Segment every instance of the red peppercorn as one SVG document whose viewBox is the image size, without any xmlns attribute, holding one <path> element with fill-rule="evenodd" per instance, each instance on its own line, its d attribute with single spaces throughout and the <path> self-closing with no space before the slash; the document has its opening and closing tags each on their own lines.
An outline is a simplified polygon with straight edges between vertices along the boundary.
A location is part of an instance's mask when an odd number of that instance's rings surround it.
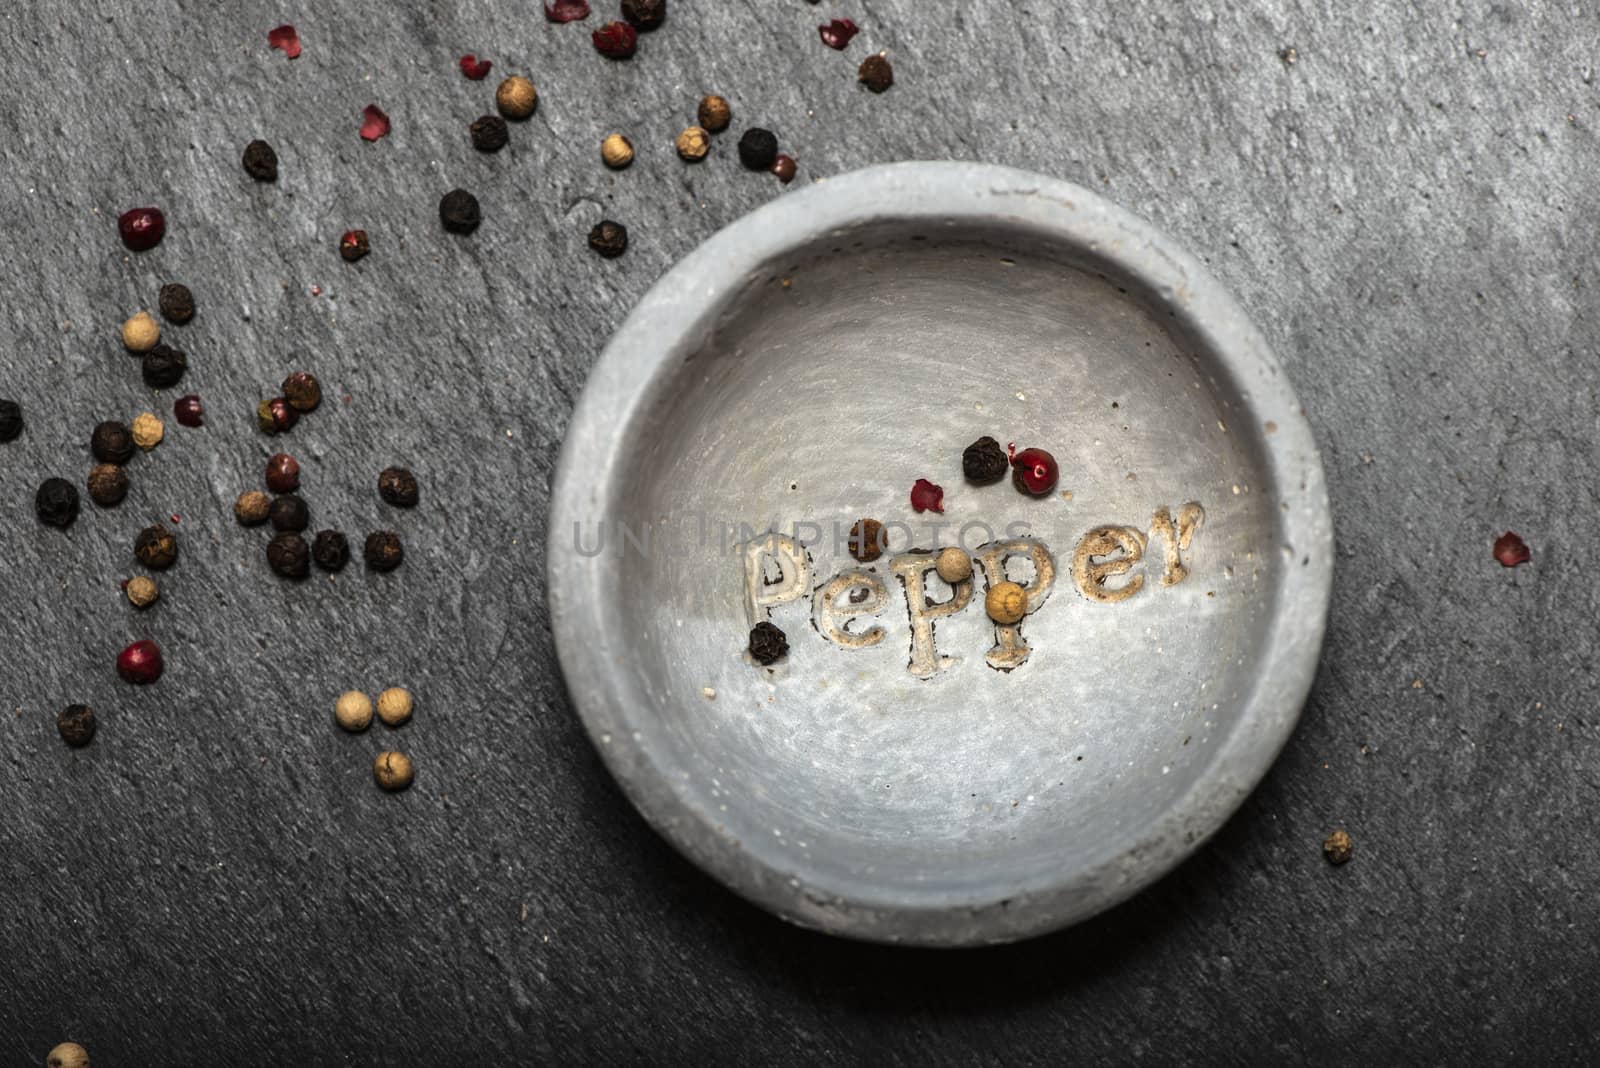
<svg viewBox="0 0 1600 1068">
<path fill-rule="evenodd" d="M 623 21 L 612 21 L 592 33 L 592 39 L 595 49 L 609 59 L 624 60 L 633 56 L 636 50 L 637 34 L 632 26 Z"/>
<path fill-rule="evenodd" d="M 263 431 L 270 434 L 285 433 L 293 427 L 299 418 L 299 413 L 283 396 L 262 401 L 257 408 L 258 424 Z"/>
<path fill-rule="evenodd" d="M 300 468 L 298 462 L 289 454 L 279 453 L 269 458 L 265 470 L 265 481 L 269 489 L 276 493 L 290 493 L 298 488 Z"/>
<path fill-rule="evenodd" d="M 919 478 L 915 482 L 910 493 L 910 502 L 913 509 L 919 513 L 929 510 L 942 514 L 944 510 L 942 505 L 943 495 L 942 487 L 927 480 Z"/>
<path fill-rule="evenodd" d="M 797 172 L 797 162 L 792 156 L 780 153 L 771 167 L 772 173 L 777 176 L 783 184 L 787 184 L 795 179 Z"/>
<path fill-rule="evenodd" d="M 118 221 L 119 233 L 126 247 L 134 251 L 147 251 L 161 242 L 165 231 L 165 221 L 163 213 L 155 207 L 134 208 L 122 214 Z"/>
<path fill-rule="evenodd" d="M 1059 472 L 1057 463 L 1051 454 L 1042 449 L 1032 448 L 1017 451 L 1013 443 L 1007 446 L 1011 457 L 1013 484 L 1019 491 L 1035 496 L 1042 496 L 1051 492 L 1058 482 Z"/>
<path fill-rule="evenodd" d="M 203 425 L 203 409 L 200 399 L 197 395 L 190 394 L 179 398 L 174 404 L 174 415 L 177 422 L 186 427 L 196 428 Z"/>
<path fill-rule="evenodd" d="M 164 669 L 163 657 L 160 649 L 154 641 L 140 640 L 129 645 L 118 656 L 116 666 L 119 675 L 126 682 L 137 685 L 151 684 L 159 679 Z"/>
<path fill-rule="evenodd" d="M 347 231 L 341 236 L 339 247 L 341 257 L 347 262 L 355 262 L 366 256 L 370 251 L 370 242 L 365 230 L 356 229 Z"/>
</svg>

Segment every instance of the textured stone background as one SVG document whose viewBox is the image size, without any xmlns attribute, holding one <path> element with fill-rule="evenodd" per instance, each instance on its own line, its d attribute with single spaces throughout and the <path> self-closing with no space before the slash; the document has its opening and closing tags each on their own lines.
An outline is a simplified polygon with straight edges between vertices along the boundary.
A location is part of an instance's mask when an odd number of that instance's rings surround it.
<svg viewBox="0 0 1600 1068">
<path fill-rule="evenodd" d="M 87 1043 L 98 1064 L 452 1064 L 560 1058 L 967 1062 L 1336 1060 L 1575 1059 L 1593 1040 L 1597 921 L 1594 515 L 1596 183 L 1595 13 L 1572 5 L 1308 3 L 854 0 L 683 1 L 628 65 L 597 57 L 583 25 L 548 26 L 532 0 L 267 5 L 243 0 L 113 0 L 81 15 L 27 0 L 0 15 L 3 389 L 27 407 L 28 434 L 0 451 L 0 606 L 7 649 L 0 704 L 0 1061 L 34 1065 L 63 1037 Z M 743 904 L 689 867 L 638 820 L 603 772 L 563 695 L 545 622 L 541 543 L 551 465 L 575 394 L 608 334 L 664 268 L 722 225 L 784 191 L 737 168 L 730 134 L 698 169 L 678 163 L 669 142 L 708 89 L 731 97 L 737 121 L 774 127 L 809 181 L 882 160 L 953 157 L 1006 163 L 1074 179 L 1145 215 L 1207 258 L 1279 349 L 1323 444 L 1339 526 L 1339 574 L 1325 663 L 1300 729 L 1263 787 L 1209 847 L 1147 894 L 1073 932 L 1011 948 L 945 955 L 851 945 L 792 929 Z M 83 479 L 92 424 L 171 404 L 146 390 L 114 331 L 168 279 L 189 281 L 203 310 L 176 338 L 211 420 L 135 460 L 130 500 L 59 534 L 34 522 L 31 494 L 46 474 Z M 301 366 L 321 374 L 332 400 L 291 435 L 318 526 L 399 528 L 412 552 L 401 572 L 285 585 L 265 570 L 262 532 L 237 529 L 228 508 L 274 446 L 251 426 L 253 403 Z M 135 531 L 175 512 L 183 549 L 158 608 L 136 617 L 119 597 Z M 536 79 L 542 106 L 498 157 L 476 156 L 465 136 L 503 72 Z M 344 736 L 329 720 L 336 693 L 400 683 L 418 692 L 418 718 L 402 732 Z M 171 664 L 160 686 L 136 691 L 114 677 L 115 651 L 139 635 L 164 642 Z M 171 231 L 159 250 L 130 259 L 115 239 L 115 214 L 144 202 L 166 208 Z M 487 222 L 464 241 L 437 227 L 437 196 L 458 184 L 480 194 Z M 418 471 L 425 504 L 398 517 L 375 497 L 375 472 L 392 461 Z M 418 785 L 395 798 L 372 787 L 371 754 L 395 742 L 418 760 Z M 102 731 L 86 752 L 62 747 L 52 717 L 70 700 L 97 706 Z M 602 211 L 630 225 L 634 248 L 616 263 L 592 257 L 583 236 Z M 892 53 L 900 84 L 880 99 L 854 85 L 854 64 L 877 48 Z M 243 144 L 259 135 L 278 146 L 282 180 L 257 187 L 237 165 Z M 598 139 L 613 127 L 634 137 L 639 162 L 618 176 L 598 165 Z M 1488 551 L 1506 526 L 1529 538 L 1534 563 L 1505 572 Z M 840 13 L 864 27 L 845 55 L 821 47 L 814 25 Z M 357 224 L 371 232 L 375 253 L 355 268 L 335 256 L 338 233 Z M 1357 860 L 1331 870 L 1318 845 L 1339 824 L 1356 836 Z M 264 45 L 269 26 L 297 22 L 306 50 L 294 63 Z M 395 132 L 375 145 L 355 136 L 364 104 L 386 107 Z M 490 81 L 467 83 L 454 65 L 469 50 L 496 62 Z"/>
</svg>

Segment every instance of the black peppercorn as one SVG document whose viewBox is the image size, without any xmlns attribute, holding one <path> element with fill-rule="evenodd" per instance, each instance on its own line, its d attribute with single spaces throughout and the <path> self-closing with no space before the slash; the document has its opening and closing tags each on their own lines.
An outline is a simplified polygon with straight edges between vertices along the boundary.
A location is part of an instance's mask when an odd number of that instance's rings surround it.
<svg viewBox="0 0 1600 1068">
<path fill-rule="evenodd" d="M 469 125 L 469 133 L 473 146 L 479 151 L 488 153 L 497 152 L 508 143 L 508 126 L 504 119 L 496 115 L 483 115 Z"/>
<path fill-rule="evenodd" d="M 90 470 L 87 480 L 88 493 L 94 503 L 102 507 L 112 507 L 120 503 L 126 496 L 129 486 L 129 479 L 123 467 L 110 463 L 97 465 Z"/>
<path fill-rule="evenodd" d="M 135 556 L 144 566 L 153 570 L 165 570 L 175 562 L 178 552 L 176 537 L 164 527 L 158 524 L 142 529 L 137 536 L 134 545 Z"/>
<path fill-rule="evenodd" d="M 609 220 L 603 220 L 592 228 L 588 237 L 589 246 L 603 258 L 615 258 L 620 256 L 627 250 L 628 236 L 626 227 L 619 223 Z"/>
<path fill-rule="evenodd" d="M 275 151 L 267 142 L 258 139 L 250 142 L 245 148 L 242 159 L 243 167 L 250 176 L 260 182 L 274 182 L 277 177 L 278 161 Z"/>
<path fill-rule="evenodd" d="M 97 425 L 92 433 L 91 440 L 91 451 L 95 458 L 103 463 L 122 465 L 132 457 L 135 446 L 129 429 L 124 423 L 114 420 L 107 420 Z"/>
<path fill-rule="evenodd" d="M 276 535 L 267 546 L 266 553 L 269 564 L 276 573 L 283 577 L 297 579 L 306 577 L 309 573 L 310 561 L 310 551 L 305 541 L 299 534 L 285 531 Z"/>
<path fill-rule="evenodd" d="M 993 437 L 985 436 L 976 440 L 964 450 L 962 460 L 964 477 L 971 483 L 978 485 L 987 485 L 998 481 L 1004 477 L 1011 465 L 1006 452 Z"/>
<path fill-rule="evenodd" d="M 778 142 L 776 137 L 771 131 L 761 128 L 751 128 L 744 133 L 738 144 L 738 154 L 742 164 L 748 169 L 757 171 L 766 170 L 773 166 L 778 154 Z"/>
<path fill-rule="evenodd" d="M 66 707 L 59 713 L 56 721 L 59 734 L 66 744 L 76 748 L 88 745 L 94 737 L 97 726 L 96 718 L 92 708 L 86 705 L 77 704 Z"/>
<path fill-rule="evenodd" d="M 399 507 L 412 507 L 417 504 L 419 495 L 418 482 L 410 470 L 398 467 L 389 467 L 380 472 L 378 480 L 378 488 L 381 498 L 389 504 Z"/>
<path fill-rule="evenodd" d="M 271 434 L 285 433 L 297 423 L 299 414 L 286 398 L 278 397 L 260 402 L 257 409 L 258 426 L 265 432 Z"/>
<path fill-rule="evenodd" d="M 762 621 L 750 631 L 748 648 L 753 659 L 763 665 L 769 665 L 787 654 L 788 646 L 785 633 L 775 625 L 768 621 Z"/>
<path fill-rule="evenodd" d="M 20 405 L 11 400 L 0 400 L 0 442 L 8 442 L 14 440 L 21 434 L 24 427 L 23 415 Z"/>
<path fill-rule="evenodd" d="M 187 366 L 186 354 L 166 344 L 159 344 L 143 355 L 142 370 L 144 381 L 153 388 L 168 388 L 177 384 L 182 378 Z"/>
<path fill-rule="evenodd" d="M 469 234 L 477 228 L 481 221 L 481 213 L 478 200 L 470 193 L 461 189 L 456 189 L 445 194 L 440 203 L 439 212 L 441 221 L 447 231 L 459 234 Z"/>
<path fill-rule="evenodd" d="M 320 531 L 316 535 L 311 548 L 312 558 L 319 567 L 329 571 L 341 571 L 349 561 L 349 548 L 346 536 L 332 529 Z"/>
<path fill-rule="evenodd" d="M 318 407 L 322 398 L 322 393 L 318 379 L 310 373 L 302 371 L 290 374 L 282 383 L 282 390 L 284 398 L 292 408 L 300 412 L 309 412 Z"/>
<path fill-rule="evenodd" d="M 637 29 L 643 31 L 653 30 L 661 26 L 665 19 L 667 11 L 667 0 L 623 0 L 621 7 L 624 17 Z"/>
<path fill-rule="evenodd" d="M 170 283 L 162 286 L 158 299 L 159 309 L 163 317 L 174 323 L 181 324 L 188 322 L 195 315 L 195 307 L 192 293 L 188 287 L 179 283 Z"/>
<path fill-rule="evenodd" d="M 367 567 L 375 571 L 386 572 L 397 568 L 403 560 L 403 548 L 399 535 L 391 531 L 380 530 L 371 533 L 366 537 L 364 547 L 364 557 Z"/>
<path fill-rule="evenodd" d="M 886 57 L 881 54 L 876 54 L 867 57 L 861 64 L 858 70 L 858 80 L 875 94 L 881 94 L 893 85 L 894 78 L 892 65 Z"/>
<path fill-rule="evenodd" d="M 71 483 L 64 479 L 51 477 L 41 483 L 36 494 L 35 505 L 38 518 L 47 525 L 62 528 L 69 527 L 78 515 L 80 502 L 77 490 Z"/>
<path fill-rule="evenodd" d="M 272 525 L 277 531 L 298 532 L 305 530 L 309 523 L 309 509 L 302 497 L 296 494 L 285 494 L 274 499 L 270 505 L 269 516 Z"/>
</svg>

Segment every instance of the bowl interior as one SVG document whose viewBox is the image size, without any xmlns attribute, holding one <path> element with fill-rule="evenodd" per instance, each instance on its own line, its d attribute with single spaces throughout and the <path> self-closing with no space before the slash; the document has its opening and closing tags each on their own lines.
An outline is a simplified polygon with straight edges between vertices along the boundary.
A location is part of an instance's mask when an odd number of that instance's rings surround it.
<svg viewBox="0 0 1600 1068">
<path fill-rule="evenodd" d="M 615 683 L 653 734 L 654 762 L 722 834 L 811 883 L 860 890 L 876 902 L 993 901 L 1116 857 L 1203 775 L 1249 699 L 1293 547 L 1285 544 L 1265 439 L 1275 426 L 1167 309 L 1170 295 L 1146 292 L 1085 249 L 1057 246 L 1005 221 L 932 223 L 889 220 L 848 227 L 752 272 L 741 287 L 722 293 L 711 325 L 683 347 L 618 430 L 628 462 L 605 521 L 575 531 L 582 553 L 602 549 L 615 560 L 597 589 L 616 640 Z M 1027 497 L 1006 480 L 978 488 L 962 479 L 962 449 L 982 435 L 1053 453 L 1061 481 L 1047 497 Z M 1000 576 L 1028 585 L 1030 613 L 1008 632 L 985 615 L 986 587 Z M 908 550 L 972 549 L 980 566 L 963 594 Z M 763 668 L 745 653 L 751 621 L 766 618 L 786 632 L 788 657 Z M 848 555 L 848 530 L 862 516 L 889 523 L 888 552 L 869 564 Z M 943 514 L 913 512 L 908 494 L 919 477 L 943 486 Z"/>
</svg>

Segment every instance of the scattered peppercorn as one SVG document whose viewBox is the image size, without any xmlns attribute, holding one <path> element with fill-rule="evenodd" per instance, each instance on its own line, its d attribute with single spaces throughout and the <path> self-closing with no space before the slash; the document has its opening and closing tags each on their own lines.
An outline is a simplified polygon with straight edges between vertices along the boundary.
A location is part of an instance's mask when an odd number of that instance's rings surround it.
<svg viewBox="0 0 1600 1068">
<path fill-rule="evenodd" d="M 759 171 L 771 168 L 778 154 L 778 143 L 775 134 L 763 128 L 755 127 L 746 131 L 739 141 L 738 152 L 741 162 L 747 169 Z"/>
<path fill-rule="evenodd" d="M 391 531 L 380 530 L 368 534 L 364 546 L 364 557 L 367 567 L 374 571 L 385 572 L 392 571 L 402 563 L 404 554 L 402 545 L 399 535 Z"/>
<path fill-rule="evenodd" d="M 496 91 L 496 106 L 504 117 L 514 120 L 524 120 L 530 117 L 536 109 L 538 96 L 534 84 L 527 78 L 520 76 L 511 76 L 502 81 Z"/>
<path fill-rule="evenodd" d="M 267 521 L 270 515 L 271 499 L 264 492 L 251 490 L 243 493 L 237 498 L 234 507 L 234 514 L 240 524 L 246 526 L 255 526 Z"/>
<path fill-rule="evenodd" d="M 186 354 L 166 344 L 159 344 L 143 355 L 142 372 L 144 381 L 152 388 L 169 388 L 177 384 L 185 372 L 187 364 Z"/>
<path fill-rule="evenodd" d="M 749 634 L 748 650 L 753 659 L 761 665 L 769 665 L 787 654 L 788 645 L 785 633 L 770 621 L 763 621 L 755 626 Z"/>
<path fill-rule="evenodd" d="M 270 505 L 269 517 L 274 529 L 283 532 L 303 532 L 309 524 L 309 509 L 303 498 L 293 493 L 276 497 Z"/>
<path fill-rule="evenodd" d="M 388 726 L 397 728 L 409 721 L 413 712 L 413 699 L 409 691 L 401 687 L 394 687 L 382 691 L 377 700 L 377 714 L 380 720 Z"/>
<path fill-rule="evenodd" d="M 699 126 L 710 133 L 720 133 L 728 127 L 732 118 L 731 106 L 725 98 L 719 95 L 711 94 L 702 98 L 698 105 L 697 114 Z"/>
<path fill-rule="evenodd" d="M 1049 494 L 1055 487 L 1060 476 L 1057 463 L 1052 455 L 1043 449 L 1029 448 L 1014 452 L 1011 458 L 1013 486 L 1020 492 L 1033 496 L 1043 496 Z"/>
<path fill-rule="evenodd" d="M 649 31 L 659 28 L 664 22 L 667 12 L 667 0 L 622 0 L 621 10 L 624 16 L 632 26 L 641 31 Z"/>
<path fill-rule="evenodd" d="M 158 245 L 165 234 L 165 215 L 156 207 L 134 208 L 120 215 L 118 221 L 119 234 L 125 246 L 134 252 L 146 251 Z"/>
<path fill-rule="evenodd" d="M 985 609 L 990 618 L 995 622 L 1002 625 L 1014 625 L 1022 619 L 1026 612 L 1027 595 L 1024 587 L 1014 582 L 1002 581 L 989 588 L 985 600 Z"/>
<path fill-rule="evenodd" d="M 147 576 L 137 576 L 127 581 L 125 592 L 130 603 L 136 608 L 143 609 L 154 603 L 159 597 L 159 590 L 156 583 Z"/>
<path fill-rule="evenodd" d="M 637 45 L 637 33 L 627 22 L 613 21 L 592 32 L 591 37 L 594 46 L 599 53 L 611 60 L 627 60 L 635 54 Z"/>
<path fill-rule="evenodd" d="M 124 423 L 116 420 L 106 420 L 95 426 L 91 436 L 91 451 L 95 458 L 103 463 L 124 465 L 132 456 L 135 448 L 130 430 Z"/>
<path fill-rule="evenodd" d="M 158 645 L 149 639 L 132 642 L 119 655 L 116 662 L 117 672 L 122 679 L 130 684 L 141 685 L 152 684 L 160 678 L 164 670 L 164 658 Z"/>
<path fill-rule="evenodd" d="M 440 202 L 439 211 L 441 221 L 447 231 L 459 234 L 471 234 L 481 222 L 481 212 L 478 200 L 470 193 L 461 189 L 455 189 L 444 195 Z"/>
<path fill-rule="evenodd" d="M 871 518 L 862 518 L 852 528 L 848 542 L 849 552 L 857 561 L 868 562 L 876 560 L 882 555 L 885 541 L 881 522 Z"/>
<path fill-rule="evenodd" d="M 1337 866 L 1348 862 L 1353 856 L 1353 841 L 1348 832 L 1342 829 L 1337 829 L 1327 836 L 1323 844 L 1323 850 L 1325 857 L 1329 863 Z"/>
<path fill-rule="evenodd" d="M 863 61 L 858 70 L 858 80 L 875 94 L 882 94 L 894 84 L 894 78 L 892 64 L 882 53 L 869 56 Z"/>
<path fill-rule="evenodd" d="M 276 493 L 291 493 L 298 488 L 300 469 L 298 462 L 290 455 L 278 452 L 270 457 L 265 468 L 265 481 L 269 489 Z"/>
<path fill-rule="evenodd" d="M 626 226 L 611 220 L 603 220 L 592 228 L 588 236 L 589 247 L 604 258 L 615 258 L 620 256 L 627 250 L 628 236 Z"/>
<path fill-rule="evenodd" d="M 174 417 L 180 425 L 190 428 L 197 428 L 203 425 L 203 407 L 198 395 L 190 394 L 179 398 L 174 403 Z"/>
<path fill-rule="evenodd" d="M 842 50 L 846 48 L 851 40 L 859 33 L 859 27 L 850 18 L 836 18 L 829 23 L 818 26 L 820 38 L 827 46 L 836 50 Z"/>
<path fill-rule="evenodd" d="M 941 579 L 952 585 L 965 581 L 972 576 L 973 568 L 971 559 L 966 551 L 958 547 L 952 546 L 942 549 L 936 557 L 935 566 L 936 572 Z"/>
<path fill-rule="evenodd" d="M 65 1042 L 54 1047 L 47 1056 L 46 1068 L 90 1068 L 90 1060 L 87 1052 L 81 1045 L 71 1042 Z"/>
<path fill-rule="evenodd" d="M 66 706 L 59 714 L 56 721 L 59 734 L 67 745 L 76 748 L 88 745 L 94 737 L 97 726 L 95 714 L 90 706 L 79 704 Z M 86 1056 L 80 1063 L 87 1066 L 88 1062 Z M 52 1051 L 52 1059 L 60 1048 Z"/>
<path fill-rule="evenodd" d="M 266 547 L 266 554 L 270 567 L 282 577 L 297 579 L 304 578 L 309 574 L 310 562 L 310 551 L 304 539 L 297 533 L 289 531 L 276 534 Z"/>
<path fill-rule="evenodd" d="M 305 413 L 315 410 L 321 402 L 322 394 L 319 380 L 312 373 L 301 371 L 290 374 L 281 384 L 282 394 L 287 403 L 298 412 Z"/>
<path fill-rule="evenodd" d="M 134 444 L 144 450 L 148 451 L 156 447 L 164 438 L 164 424 L 154 413 L 146 412 L 136 417 L 131 428 L 131 436 Z"/>
<path fill-rule="evenodd" d="M 193 295 L 188 287 L 179 283 L 164 284 L 159 292 L 158 304 L 160 312 L 168 321 L 178 324 L 186 323 L 193 318 L 195 311 Z"/>
<path fill-rule="evenodd" d="M 611 169 L 618 170 L 628 167 L 634 159 L 634 151 L 631 141 L 621 133 L 613 133 L 602 141 L 601 154 L 604 164 Z"/>
<path fill-rule="evenodd" d="M 22 433 L 25 424 L 21 407 L 16 401 L 5 399 L 0 399 L 0 443 L 13 441 Z"/>
<path fill-rule="evenodd" d="M 505 120 L 497 115 L 483 115 L 470 124 L 469 131 L 472 144 L 478 151 L 491 153 L 500 150 L 508 143 L 509 133 Z"/>
<path fill-rule="evenodd" d="M 322 569 L 335 572 L 340 571 L 347 565 L 349 558 L 349 550 L 347 538 L 340 532 L 329 529 L 317 533 L 312 544 L 312 559 Z"/>
<path fill-rule="evenodd" d="M 698 162 L 704 159 L 710 150 L 709 136 L 705 129 L 698 126 L 691 126 L 684 129 L 677 137 L 675 147 L 681 158 L 688 162 Z"/>
<path fill-rule="evenodd" d="M 129 351 L 136 354 L 142 354 L 153 348 L 160 341 L 160 328 L 155 318 L 145 311 L 140 310 L 126 320 L 121 329 L 122 342 Z"/>
<path fill-rule="evenodd" d="M 250 142 L 245 148 L 242 159 L 243 168 L 253 178 L 261 182 L 275 182 L 278 172 L 278 161 L 275 151 L 266 141 L 257 139 Z"/>
<path fill-rule="evenodd" d="M 943 514 L 943 491 L 942 487 L 926 479 L 919 478 L 913 485 L 909 495 L 911 507 L 919 514 L 929 510 Z"/>
<path fill-rule="evenodd" d="M 386 791 L 397 792 L 405 789 L 412 783 L 414 776 L 413 762 L 405 754 L 395 751 L 385 751 L 378 754 L 374 761 L 374 777 L 378 785 Z"/>
<path fill-rule="evenodd" d="M 261 401 L 257 409 L 257 418 L 260 429 L 269 434 L 278 434 L 287 432 L 298 422 L 299 414 L 283 396 Z"/>
<path fill-rule="evenodd" d="M 417 480 L 410 470 L 392 465 L 380 472 L 378 479 L 378 490 L 381 498 L 389 504 L 399 507 L 414 507 L 418 501 L 419 493 Z"/>
<path fill-rule="evenodd" d="M 79 507 L 79 496 L 75 487 L 65 479 L 52 477 L 43 481 L 37 489 L 35 501 L 36 514 L 42 523 L 59 528 L 65 528 L 71 525 L 78 515 Z"/>
<path fill-rule="evenodd" d="M 779 154 L 771 167 L 772 173 L 777 176 L 784 185 L 793 181 L 797 173 L 797 162 L 793 157 L 786 154 Z"/>
<path fill-rule="evenodd" d="M 177 560 L 178 548 L 175 536 L 162 525 L 155 524 L 140 531 L 136 538 L 134 546 L 134 554 L 141 564 L 152 570 L 166 570 Z"/>
<path fill-rule="evenodd" d="M 352 733 L 363 731 L 370 726 L 373 716 L 373 703 L 367 695 L 359 691 L 351 690 L 341 695 L 336 701 L 335 712 L 336 721 L 341 728 Z"/>
<path fill-rule="evenodd" d="M 87 480 L 87 490 L 92 501 L 97 505 L 103 507 L 113 507 L 121 502 L 126 496 L 129 486 L 129 480 L 123 466 L 103 462 L 91 468 Z"/>
<path fill-rule="evenodd" d="M 341 257 L 347 262 L 353 263 L 365 257 L 370 251 L 370 245 L 368 236 L 365 230 L 356 229 L 345 232 L 340 239 L 339 250 Z"/>
<path fill-rule="evenodd" d="M 1010 466 L 1010 460 L 1006 452 L 993 437 L 985 436 L 979 438 L 966 448 L 962 458 L 963 472 L 966 480 L 975 485 L 989 485 L 1003 478 Z"/>
</svg>

